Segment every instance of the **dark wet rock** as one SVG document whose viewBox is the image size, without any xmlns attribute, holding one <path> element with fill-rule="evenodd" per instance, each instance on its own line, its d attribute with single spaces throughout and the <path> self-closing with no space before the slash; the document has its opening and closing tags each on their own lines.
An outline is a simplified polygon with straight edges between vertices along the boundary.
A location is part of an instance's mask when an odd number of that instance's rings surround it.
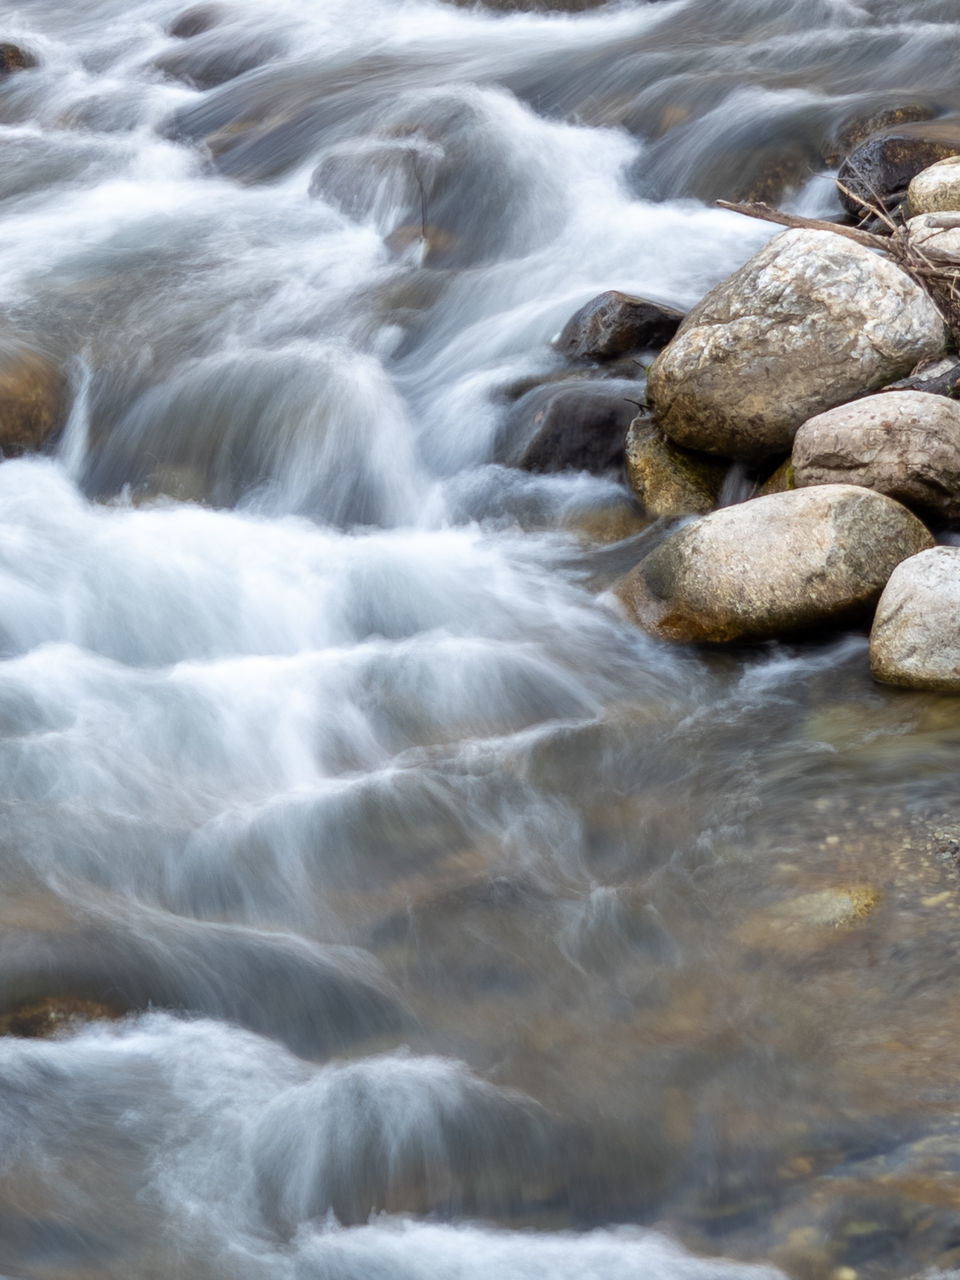
<svg viewBox="0 0 960 1280">
<path fill-rule="evenodd" d="M 946 120 L 929 123 L 908 124 L 873 135 L 853 150 L 839 167 L 838 180 L 851 194 L 839 190 L 840 201 L 848 212 L 859 218 L 867 212 L 866 203 L 880 203 L 888 208 L 898 205 L 905 195 L 911 181 L 919 173 L 937 162 L 960 153 L 960 120 Z"/>
<path fill-rule="evenodd" d="M 550 472 L 569 469 L 602 473 L 622 464 L 626 430 L 637 409 L 636 403 L 642 395 L 642 386 L 629 382 L 576 380 L 537 388 L 525 395 L 512 406 L 502 433 L 501 461 L 533 472 Z"/>
<path fill-rule="evenodd" d="M 611 289 L 595 297 L 574 314 L 564 327 L 554 345 L 561 353 L 573 359 L 606 360 L 645 348 L 661 348 L 673 337 L 683 319 L 683 313 L 666 305 Z"/>
<path fill-rule="evenodd" d="M 30 53 L 19 46 L 9 42 L 0 42 L 0 76 L 6 75 L 19 70 L 34 68 L 37 64 L 36 58 Z"/>
<path fill-rule="evenodd" d="M 707 513 L 716 506 L 727 470 L 726 464 L 706 455 L 696 454 L 673 444 L 654 425 L 649 415 L 640 413 L 630 424 L 625 443 L 625 468 L 628 481 L 634 493 L 648 515 L 655 517 Z"/>
<path fill-rule="evenodd" d="M 923 552 L 905 561 L 894 571 L 879 602 L 871 633 L 870 652 L 872 674 L 877 681 L 909 688 L 960 693 L 960 548 L 940 546 Z"/>
<path fill-rule="evenodd" d="M 824 145 L 822 153 L 823 162 L 831 167 L 837 167 L 858 146 L 875 134 L 909 124 L 932 120 L 937 114 L 936 109 L 928 103 L 918 102 L 910 102 L 900 105 L 884 107 L 851 117 L 847 117 L 833 133 Z"/>
<path fill-rule="evenodd" d="M 186 9 L 175 18 L 168 29 L 168 33 L 173 37 L 181 39 L 188 39 L 209 31 L 222 20 L 225 12 L 223 6 L 216 4 L 197 4 Z"/>
<path fill-rule="evenodd" d="M 67 385 L 65 377 L 55 362 L 38 348 L 19 336 L 0 332 L 0 449 L 5 457 L 41 449 L 64 424 L 67 411 Z"/>
<path fill-rule="evenodd" d="M 805 419 L 879 387 L 943 352 L 944 324 L 927 294 L 898 267 L 867 249 L 827 231 L 789 230 L 776 236 L 738 271 L 711 291 L 687 316 L 673 341 L 663 350 L 648 372 L 647 394 L 658 424 L 677 445 L 751 462 L 785 454 Z"/>
<path fill-rule="evenodd" d="M 840 483 L 860 485 L 887 495 L 924 515 L 945 519 L 960 519 L 960 405 L 948 398 L 919 391 L 891 391 L 861 399 L 813 417 L 801 426 L 794 442 L 792 458 L 796 487 Z"/>
<path fill-rule="evenodd" d="M 855 622 L 868 616 L 897 564 L 934 544 L 927 528 L 900 504 L 865 489 L 847 485 L 828 485 L 762 497 L 714 512 L 681 528 L 645 558 L 616 590 L 631 617 L 655 636 L 677 642 L 721 642 L 769 638 Z"/>
</svg>

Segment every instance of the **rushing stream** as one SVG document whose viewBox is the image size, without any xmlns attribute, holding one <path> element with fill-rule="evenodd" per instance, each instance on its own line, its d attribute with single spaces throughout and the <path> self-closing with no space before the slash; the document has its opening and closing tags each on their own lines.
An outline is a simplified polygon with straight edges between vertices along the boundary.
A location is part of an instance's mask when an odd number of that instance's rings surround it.
<svg viewBox="0 0 960 1280">
<path fill-rule="evenodd" d="M 67 1000 L 104 1015 L 57 1038 L 0 1037 L 0 1273 L 26 1280 L 705 1280 L 786 1273 L 804 1279 L 902 1276 L 960 1260 L 960 892 L 960 705 L 870 685 L 862 635 L 716 655 L 661 646 L 624 623 L 606 589 L 646 545 L 618 476 L 536 475 L 498 465 L 512 400 L 566 370 L 549 341 L 580 303 L 610 287 L 687 307 L 764 243 L 772 228 L 711 207 L 714 198 L 767 194 L 819 215 L 835 209 L 830 170 L 850 119 L 908 103 L 941 115 L 960 109 L 958 0 L 674 0 L 511 15 L 418 0 L 229 0 L 183 17 L 177 0 L 18 0 L 0 33 L 35 53 L 38 67 L 0 79 L 0 293 L 3 313 L 69 370 L 73 412 L 55 451 L 0 464 L 0 1014 Z M 642 397 L 642 368 L 623 389 Z"/>
</svg>

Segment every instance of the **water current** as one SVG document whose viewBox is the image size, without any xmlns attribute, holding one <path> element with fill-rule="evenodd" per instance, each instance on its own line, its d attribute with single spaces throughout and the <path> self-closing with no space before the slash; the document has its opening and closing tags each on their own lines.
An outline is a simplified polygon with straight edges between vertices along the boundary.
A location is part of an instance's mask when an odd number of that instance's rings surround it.
<svg viewBox="0 0 960 1280">
<path fill-rule="evenodd" d="M 421 0 L 225 0 L 188 13 L 174 0 L 15 0 L 0 33 L 35 54 L 38 66 L 0 79 L 0 306 L 69 372 L 73 412 L 54 450 L 0 464 L 0 1012 L 65 1000 L 112 1015 L 53 1038 L 0 1037 L 0 1273 L 28 1280 L 481 1280 L 718 1280 L 732 1276 L 895 1277 L 960 1257 L 960 1126 L 958 1122 L 960 710 L 954 701 L 870 686 L 863 634 L 717 655 L 662 647 L 624 622 L 607 588 L 646 546 L 618 475 L 533 474 L 499 465 L 512 399 L 569 371 L 549 342 L 579 304 L 611 287 L 687 307 L 764 243 L 772 228 L 712 207 L 713 200 L 764 193 L 821 216 L 836 211 L 830 166 L 850 120 L 908 103 L 941 115 L 960 109 L 957 0 L 678 0 L 505 13 Z"/>
</svg>

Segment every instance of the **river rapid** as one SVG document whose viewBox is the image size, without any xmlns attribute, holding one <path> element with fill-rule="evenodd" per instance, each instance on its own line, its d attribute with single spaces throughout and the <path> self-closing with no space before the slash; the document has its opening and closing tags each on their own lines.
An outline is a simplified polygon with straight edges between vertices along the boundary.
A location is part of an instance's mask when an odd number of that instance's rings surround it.
<svg viewBox="0 0 960 1280">
<path fill-rule="evenodd" d="M 871 686 L 864 635 L 714 654 L 663 647 L 625 623 L 607 589 L 658 532 L 638 530 L 618 476 L 534 475 L 498 465 L 512 399 L 566 369 L 549 342 L 578 305 L 612 287 L 687 307 L 762 245 L 773 229 L 712 207 L 714 199 L 763 194 L 821 216 L 836 210 L 830 166 L 850 120 L 907 103 L 944 115 L 960 108 L 957 0 L 675 0 L 508 14 L 413 0 L 229 0 L 187 20 L 173 0 L 18 0 L 0 34 L 34 52 L 39 66 L 0 80 L 0 297 L 3 314 L 69 370 L 73 411 L 55 451 L 0 465 L 0 1004 L 5 1014 L 51 999 L 112 1015 L 49 1038 L 0 1037 L 0 1273 L 25 1280 L 535 1280 L 714 1280 L 785 1273 L 803 1279 L 903 1276 L 960 1259 L 960 1133 L 956 1063 L 960 709 L 953 700 Z"/>
</svg>

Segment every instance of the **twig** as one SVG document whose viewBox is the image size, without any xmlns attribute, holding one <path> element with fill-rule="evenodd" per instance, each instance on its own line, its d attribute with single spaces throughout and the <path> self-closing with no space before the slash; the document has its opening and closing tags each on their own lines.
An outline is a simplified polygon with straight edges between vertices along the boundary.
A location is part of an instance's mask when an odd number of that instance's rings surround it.
<svg viewBox="0 0 960 1280">
<path fill-rule="evenodd" d="M 788 213 L 775 209 L 763 202 L 733 203 L 718 199 L 716 206 L 741 214 L 791 228 L 830 231 L 873 249 L 887 250 L 888 238 L 883 236 L 820 219 L 815 219 Z"/>
</svg>

